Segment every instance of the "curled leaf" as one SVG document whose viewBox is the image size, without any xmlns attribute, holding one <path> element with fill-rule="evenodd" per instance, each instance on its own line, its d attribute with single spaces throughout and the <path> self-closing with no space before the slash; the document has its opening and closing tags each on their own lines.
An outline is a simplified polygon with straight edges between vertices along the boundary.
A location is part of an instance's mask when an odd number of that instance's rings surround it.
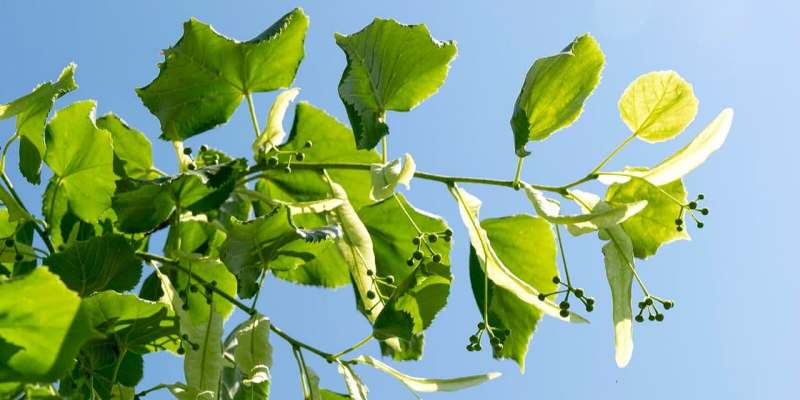
<svg viewBox="0 0 800 400">
<path fill-rule="evenodd" d="M 406 152 L 401 163 L 400 158 L 381 165 L 379 164 L 371 166 L 371 171 L 372 186 L 370 194 L 370 199 L 374 201 L 380 201 L 389 197 L 394 193 L 395 187 L 399 184 L 403 184 L 408 190 L 410 187 L 410 182 L 414 175 L 416 170 L 416 165 L 411 155 Z"/>
<path fill-rule="evenodd" d="M 498 372 L 493 372 L 456 378 L 443 379 L 425 378 L 416 377 L 404 374 L 382 362 L 366 355 L 362 355 L 352 360 L 357 363 L 371 366 L 388 374 L 398 380 L 414 392 L 433 392 L 454 391 L 478 385 L 487 381 L 495 379 L 502 375 Z"/>
<path fill-rule="evenodd" d="M 283 126 L 283 122 L 289 103 L 293 101 L 299 94 L 299 88 L 291 88 L 280 93 L 274 101 L 269 111 L 265 128 L 263 132 L 257 137 L 252 146 L 253 152 L 257 154 L 270 148 L 275 147 L 282 143 L 286 137 L 286 133 Z"/>
</svg>

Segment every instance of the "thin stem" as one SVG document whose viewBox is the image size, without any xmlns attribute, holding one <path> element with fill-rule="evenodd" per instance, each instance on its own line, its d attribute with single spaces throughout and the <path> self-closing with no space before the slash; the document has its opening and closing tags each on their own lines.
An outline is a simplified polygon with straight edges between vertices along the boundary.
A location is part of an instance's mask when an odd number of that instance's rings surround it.
<svg viewBox="0 0 800 400">
<path fill-rule="evenodd" d="M 256 138 L 261 135 L 261 130 L 259 126 L 255 109 L 254 100 L 253 102 L 252 94 L 248 92 L 246 95 L 250 117 L 255 133 Z"/>
<path fill-rule="evenodd" d="M 588 174 L 590 175 L 595 173 L 601 169 L 615 156 L 631 141 L 637 136 L 636 133 L 634 133 L 628 137 L 621 143 L 602 161 Z"/>
<path fill-rule="evenodd" d="M 23 210 L 33 219 L 32 215 L 25 206 L 21 199 L 14 188 L 10 180 L 4 170 L 3 170 L 0 177 L 10 193 L 14 199 Z M 34 230 L 35 230 L 47 247 L 50 253 L 54 253 L 55 249 L 49 237 L 41 227 L 37 221 L 33 225 Z"/>
<path fill-rule="evenodd" d="M 484 278 L 483 318 L 485 327 L 489 333 L 488 308 L 488 268 L 484 268 Z M 466 202 L 461 194 L 460 190 L 457 186 L 453 185 L 453 190 L 450 191 L 456 196 L 459 207 L 466 207 Z M 467 209 L 465 213 L 468 217 L 474 231 L 480 232 L 482 228 L 473 215 Z M 489 251 L 489 246 L 480 235 L 479 236 L 485 259 L 484 260 L 484 265 L 488 263 Z"/>
<path fill-rule="evenodd" d="M 370 334 L 355 344 L 344 350 L 338 353 L 334 354 L 332 358 L 338 359 L 339 358 L 361 347 L 371 341 L 374 337 L 372 333 L 370 333 Z"/>
<path fill-rule="evenodd" d="M 116 383 L 118 375 L 122 362 L 124 358 L 127 353 L 127 348 L 123 348 L 119 355 L 114 368 L 110 381 L 112 385 Z"/>
<path fill-rule="evenodd" d="M 291 344 L 291 345 L 303 348 L 329 361 L 334 360 L 333 354 L 320 350 L 314 347 L 296 339 L 291 336 L 276 326 L 272 323 L 270 323 L 270 329 L 276 334 Z"/>
<path fill-rule="evenodd" d="M 142 391 L 136 394 L 136 395 L 141 397 L 145 396 L 150 393 L 156 391 L 168 388 L 170 386 L 166 384 L 159 384 L 147 389 Z"/>
<path fill-rule="evenodd" d="M 564 269 L 568 287 L 572 287 L 567 263 L 561 235 L 560 230 L 560 224 L 555 224 L 557 236 L 558 243 Z"/>
<path fill-rule="evenodd" d="M 381 140 L 382 150 L 382 163 L 385 164 L 388 162 L 388 141 L 387 136 L 383 136 Z"/>
<path fill-rule="evenodd" d="M 522 170 L 524 159 L 524 157 L 518 157 L 518 158 L 515 175 L 513 182 L 513 187 L 516 191 L 517 190 L 521 187 L 521 178 Z"/>
</svg>

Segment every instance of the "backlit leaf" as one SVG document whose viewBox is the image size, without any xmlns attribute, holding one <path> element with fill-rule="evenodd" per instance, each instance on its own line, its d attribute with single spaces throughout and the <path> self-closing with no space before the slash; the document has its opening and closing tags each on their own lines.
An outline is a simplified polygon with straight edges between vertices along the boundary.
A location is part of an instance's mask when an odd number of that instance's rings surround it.
<svg viewBox="0 0 800 400">
<path fill-rule="evenodd" d="M 650 143 L 671 139 L 681 133 L 692 121 L 697 113 L 698 101 L 694 95 L 692 86 L 674 71 L 655 71 L 641 76 L 632 82 L 625 90 L 618 102 L 619 111 L 622 119 L 635 136 Z"/>
<path fill-rule="evenodd" d="M 384 363 L 369 356 L 360 356 L 353 359 L 357 363 L 371 366 L 388 374 L 398 380 L 414 392 L 432 392 L 455 391 L 471 387 L 497 378 L 502 375 L 497 372 L 454 378 L 443 379 L 421 378 L 408 375 L 402 373 Z"/>
</svg>

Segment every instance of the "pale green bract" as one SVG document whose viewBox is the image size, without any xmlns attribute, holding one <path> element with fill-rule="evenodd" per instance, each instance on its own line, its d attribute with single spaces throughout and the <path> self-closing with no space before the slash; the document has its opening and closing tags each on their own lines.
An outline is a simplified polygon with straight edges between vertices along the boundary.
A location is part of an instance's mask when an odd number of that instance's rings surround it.
<svg viewBox="0 0 800 400">
<path fill-rule="evenodd" d="M 531 153 L 524 148 L 528 141 L 545 139 L 555 132 L 572 124 L 580 115 L 583 109 L 583 104 L 600 81 L 600 76 L 604 63 L 604 55 L 597 42 L 591 35 L 585 34 L 575 39 L 561 52 L 555 55 L 538 59 L 533 64 L 528 72 L 514 107 L 510 123 L 513 131 L 516 154 L 522 158 Z"/>
<path fill-rule="evenodd" d="M 362 355 L 352 360 L 357 363 L 371 366 L 388 374 L 398 380 L 414 392 L 432 392 L 455 391 L 477 385 L 497 378 L 502 375 L 498 372 L 492 372 L 484 374 L 468 376 L 457 378 L 440 379 L 428 378 L 420 378 L 404 374 L 384 363 L 370 356 Z"/>
<path fill-rule="evenodd" d="M 402 183 L 408 189 L 410 189 L 410 182 L 413 177 L 416 170 L 416 165 L 411 155 L 407 153 L 403 156 L 402 162 L 400 159 L 393 160 L 385 164 L 373 165 L 370 170 L 372 181 L 372 187 L 370 193 L 370 199 L 374 201 L 380 201 L 391 196 L 394 192 L 397 185 Z"/>
<path fill-rule="evenodd" d="M 234 353 L 235 359 L 239 369 L 244 375 L 243 384 L 247 386 L 268 381 L 270 378 L 270 374 L 269 370 L 272 366 L 272 348 L 269 342 L 269 330 L 270 323 L 268 319 L 261 315 L 254 315 L 243 325 L 235 331 L 235 335 L 238 345 Z"/>
<path fill-rule="evenodd" d="M 367 400 L 368 389 L 361 379 L 352 369 L 349 365 L 345 364 L 340 361 L 338 364 L 337 368 L 339 372 L 343 376 L 349 395 L 352 400 Z"/>
<path fill-rule="evenodd" d="M 386 118 L 386 111 L 410 111 L 436 92 L 445 80 L 451 61 L 455 58 L 457 51 L 455 41 L 441 42 L 433 39 L 425 25 L 404 25 L 392 20 L 376 18 L 372 23 L 360 31 L 350 35 L 335 34 L 336 43 L 344 52 L 347 58 L 347 64 L 339 84 L 339 94 L 345 106 L 355 136 L 358 149 L 372 149 L 389 131 Z"/>
<path fill-rule="evenodd" d="M 459 211 L 463 222 L 469 234 L 470 240 L 482 267 L 489 279 L 497 285 L 512 292 L 521 300 L 539 309 L 546 314 L 565 321 L 576 323 L 589 323 L 586 319 L 571 311 L 568 317 L 560 317 L 560 307 L 548 299 L 543 301 L 538 299 L 539 291 L 512 273 L 499 258 L 492 247 L 486 232 L 479 224 L 479 212 L 482 201 L 455 185 L 448 188 L 459 205 Z"/>
<path fill-rule="evenodd" d="M 676 152 L 651 169 L 639 172 L 625 173 L 599 173 L 599 180 L 607 184 L 627 182 L 633 176 L 642 178 L 657 186 L 667 184 L 683 177 L 707 160 L 710 155 L 720 148 L 726 139 L 732 124 L 734 113 L 731 108 L 726 108 L 687 145 Z"/>
<path fill-rule="evenodd" d="M 299 94 L 299 88 L 291 88 L 291 89 L 281 92 L 274 101 L 270 109 L 268 114 L 264 131 L 257 137 L 252 146 L 254 154 L 258 154 L 269 149 L 276 147 L 284 141 L 286 134 L 283 125 L 285 114 L 289 105 Z"/>
<path fill-rule="evenodd" d="M 621 118 L 635 136 L 647 142 L 653 143 L 671 139 L 681 133 L 692 121 L 697 113 L 698 101 L 694 95 L 692 86 L 674 71 L 656 71 L 640 76 L 626 88 L 618 102 L 618 106 Z"/>
<path fill-rule="evenodd" d="M 554 200 L 546 198 L 543 193 L 527 184 L 522 184 L 528 198 L 533 205 L 538 215 L 555 224 L 575 225 L 592 230 L 595 230 L 619 224 L 630 218 L 638 213 L 647 206 L 647 201 L 645 200 L 623 204 L 600 211 L 594 211 L 582 214 L 574 215 L 560 215 L 560 204 Z"/>
</svg>

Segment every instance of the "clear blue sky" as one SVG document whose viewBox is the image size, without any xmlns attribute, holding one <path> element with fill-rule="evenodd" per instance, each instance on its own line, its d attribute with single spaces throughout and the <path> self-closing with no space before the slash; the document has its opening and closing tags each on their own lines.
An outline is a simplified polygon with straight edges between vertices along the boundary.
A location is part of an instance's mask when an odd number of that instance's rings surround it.
<svg viewBox="0 0 800 400">
<path fill-rule="evenodd" d="M 684 136 L 661 145 L 631 144 L 611 166 L 651 165 L 680 146 L 725 106 L 737 110 L 733 129 L 723 149 L 685 180 L 691 193 L 704 192 L 712 212 L 703 231 L 695 233 L 693 241 L 669 244 L 654 258 L 640 264 L 641 273 L 652 290 L 677 302 L 664 323 L 636 325 L 634 358 L 626 369 L 615 368 L 609 300 L 599 243 L 595 238 L 569 239 L 567 246 L 573 276 L 599 301 L 589 326 L 571 326 L 549 319 L 540 324 L 528 355 L 526 375 L 520 375 L 513 363 L 492 361 L 488 353 L 467 353 L 463 347 L 479 316 L 469 290 L 466 240 L 453 203 L 442 185 L 417 181 L 408 197 L 419 207 L 444 216 L 456 230 L 453 266 L 455 281 L 448 306 L 429 331 L 424 361 L 397 366 L 407 372 L 424 376 L 460 375 L 492 370 L 504 372 L 503 378 L 466 392 L 428 395 L 432 399 L 497 399 L 612 398 L 616 399 L 797 398 L 800 325 L 798 265 L 792 255 L 797 249 L 797 108 L 800 101 L 797 66 L 800 62 L 800 3 L 789 1 L 704 0 L 484 1 L 294 1 L 135 1 L 3 1 L 0 5 L 0 58 L 0 103 L 28 92 L 36 83 L 54 78 L 69 61 L 77 61 L 80 89 L 58 103 L 87 98 L 98 99 L 100 114 L 112 110 L 151 137 L 162 169 L 176 169 L 170 146 L 158 140 L 158 121 L 145 110 L 133 90 L 156 77 L 160 53 L 181 35 L 181 23 L 193 15 L 214 25 L 220 32 L 243 40 L 254 36 L 294 6 L 302 6 L 311 17 L 305 58 L 296 80 L 303 98 L 346 120 L 336 89 L 345 61 L 333 40 L 333 32 L 354 33 L 377 16 L 395 18 L 404 23 L 426 23 L 438 39 L 457 39 L 460 53 L 442 90 L 412 113 L 390 115 L 392 156 L 411 151 L 422 171 L 511 178 L 515 162 L 508 119 L 524 75 L 534 58 L 557 52 L 576 35 L 589 31 L 598 38 L 607 56 L 604 78 L 577 124 L 535 147 L 523 175 L 527 181 L 557 185 L 581 176 L 627 135 L 615 109 L 618 96 L 635 76 L 652 70 L 675 69 L 693 84 L 701 107 L 697 118 Z M 323 349 L 338 350 L 366 335 L 369 326 L 354 310 L 351 290 L 300 288 L 270 278 L 260 307 L 287 331 Z M 191 139 L 191 146 L 207 143 L 238 155 L 247 154 L 252 135 L 244 106 L 225 127 Z M 273 399 L 301 398 L 295 363 L 283 341 L 275 340 Z M 467 188 L 484 200 L 486 217 L 532 211 L 522 195 L 506 189 Z M 181 361 L 169 355 L 147 356 L 147 371 L 140 388 L 181 379 Z M 366 368 L 359 368 L 375 400 L 413 399 L 399 383 Z M 326 387 L 343 390 L 341 380 L 333 367 L 308 356 Z M 42 188 L 31 187 L 14 174 L 26 200 L 37 202 Z M 259 114 L 263 116 L 273 94 L 258 95 Z M 7 120 L 0 127 L 6 138 L 14 129 Z M 375 355 L 378 346 L 370 344 L 365 350 Z M 162 391 L 147 398 L 167 398 Z"/>
</svg>

